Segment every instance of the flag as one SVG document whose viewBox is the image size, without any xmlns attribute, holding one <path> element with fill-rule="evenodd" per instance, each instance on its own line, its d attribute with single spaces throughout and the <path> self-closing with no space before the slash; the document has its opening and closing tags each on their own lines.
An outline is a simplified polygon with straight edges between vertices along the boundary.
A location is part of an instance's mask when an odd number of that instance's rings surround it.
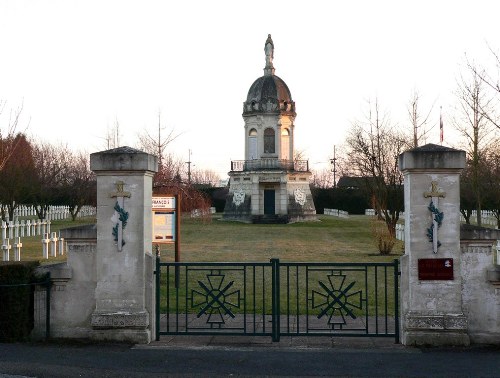
<svg viewBox="0 0 500 378">
<path fill-rule="evenodd" d="M 442 115 L 440 111 L 440 142 L 442 145 L 443 141 L 443 124 Z"/>
</svg>

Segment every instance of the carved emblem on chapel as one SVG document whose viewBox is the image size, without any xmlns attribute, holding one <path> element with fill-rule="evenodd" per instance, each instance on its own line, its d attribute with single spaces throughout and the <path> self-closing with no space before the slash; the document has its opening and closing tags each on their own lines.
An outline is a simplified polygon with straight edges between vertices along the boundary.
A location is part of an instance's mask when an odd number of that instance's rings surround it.
<svg viewBox="0 0 500 378">
<path fill-rule="evenodd" d="M 245 192 L 241 189 L 240 189 L 233 192 L 233 203 L 237 206 L 241 205 L 244 202 L 245 198 Z"/>
<path fill-rule="evenodd" d="M 296 202 L 302 206 L 305 204 L 306 200 L 306 194 L 304 190 L 300 189 L 295 189 L 294 192 L 295 202 Z"/>
</svg>

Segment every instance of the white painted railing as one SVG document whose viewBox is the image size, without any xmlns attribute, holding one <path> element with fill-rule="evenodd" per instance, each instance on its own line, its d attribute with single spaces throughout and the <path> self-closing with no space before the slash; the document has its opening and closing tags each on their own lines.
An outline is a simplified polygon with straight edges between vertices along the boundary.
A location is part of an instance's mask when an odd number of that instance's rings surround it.
<svg viewBox="0 0 500 378">
<path fill-rule="evenodd" d="M 399 240 L 404 241 L 405 239 L 405 225 L 403 224 L 396 224 L 395 230 L 396 232 L 396 239 Z"/>
<path fill-rule="evenodd" d="M 349 213 L 346 211 L 335 209 L 329 209 L 325 208 L 324 211 L 324 215 L 336 216 L 338 217 L 345 218 L 349 218 Z"/>
<path fill-rule="evenodd" d="M 500 240 L 497 240 L 496 251 L 496 264 L 499 265 L 500 265 Z"/>
<path fill-rule="evenodd" d="M 214 207 L 210 207 L 208 211 L 200 209 L 195 209 L 191 211 L 191 218 L 195 218 L 208 214 L 212 214 L 212 215 L 216 213 L 216 208 Z"/>
<path fill-rule="evenodd" d="M 497 220 L 493 212 L 488 210 L 485 210 L 481 211 L 481 219 L 482 225 L 487 225 L 496 227 L 497 225 Z M 473 210 L 469 219 L 470 219 L 471 224 L 475 224 L 477 220 L 477 211 Z M 460 216 L 460 221 L 465 224 L 465 218 L 461 213 Z"/>
<path fill-rule="evenodd" d="M 62 220 L 72 218 L 69 210 L 69 206 L 50 206 L 47 213 L 47 219 L 54 220 Z M 19 218 L 33 217 L 37 216 L 36 211 L 34 206 L 30 205 L 19 205 L 14 211 L 14 219 Z M 92 206 L 83 206 L 78 213 L 77 218 L 92 216 L 96 216 L 96 208 Z M 9 220 L 8 215 L 7 216 L 7 220 Z"/>
<path fill-rule="evenodd" d="M 376 216 L 377 214 L 375 209 L 365 209 L 365 215 L 370 216 Z M 400 212 L 399 215 L 399 219 L 403 219 L 405 215 L 405 213 L 404 212 Z"/>
</svg>

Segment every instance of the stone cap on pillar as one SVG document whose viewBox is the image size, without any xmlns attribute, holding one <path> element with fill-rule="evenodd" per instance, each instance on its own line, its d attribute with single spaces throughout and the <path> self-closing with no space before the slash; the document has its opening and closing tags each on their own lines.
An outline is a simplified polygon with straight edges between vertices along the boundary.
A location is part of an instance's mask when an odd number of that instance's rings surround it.
<svg viewBox="0 0 500 378">
<path fill-rule="evenodd" d="M 426 144 L 426 145 L 408 150 L 399 155 L 399 169 L 402 171 L 415 169 L 436 170 L 454 170 L 456 169 L 461 170 L 465 168 L 466 158 L 465 151 L 433 144 Z"/>
<path fill-rule="evenodd" d="M 157 157 L 148 153 L 126 146 L 90 154 L 90 169 L 93 171 L 146 171 L 157 172 L 158 168 Z"/>
</svg>

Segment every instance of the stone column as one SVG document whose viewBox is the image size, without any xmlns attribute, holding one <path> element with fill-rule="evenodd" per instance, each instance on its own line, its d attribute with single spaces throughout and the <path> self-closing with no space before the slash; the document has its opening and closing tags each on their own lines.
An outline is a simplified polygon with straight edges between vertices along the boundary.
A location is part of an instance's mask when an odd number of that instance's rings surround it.
<svg viewBox="0 0 500 378">
<path fill-rule="evenodd" d="M 463 313 L 462 305 L 461 286 L 462 280 L 460 270 L 461 263 L 460 242 L 460 191 L 459 184 L 460 172 L 465 166 L 465 152 L 432 144 L 428 144 L 405 152 L 399 156 L 399 167 L 404 176 L 405 220 L 405 255 L 401 257 L 401 342 L 406 345 L 468 345 L 467 320 Z"/>
<path fill-rule="evenodd" d="M 95 172 L 97 180 L 97 283 L 95 292 L 96 306 L 91 319 L 91 324 L 94 330 L 92 336 L 97 339 L 101 339 L 147 343 L 151 340 L 151 324 L 155 315 L 146 309 L 147 295 L 146 290 L 151 290 L 150 277 L 146 277 L 146 272 L 151 270 L 146 264 L 153 264 L 152 253 L 152 178 L 157 169 L 156 157 L 129 147 L 121 147 L 115 149 L 91 154 L 90 167 Z"/>
</svg>

